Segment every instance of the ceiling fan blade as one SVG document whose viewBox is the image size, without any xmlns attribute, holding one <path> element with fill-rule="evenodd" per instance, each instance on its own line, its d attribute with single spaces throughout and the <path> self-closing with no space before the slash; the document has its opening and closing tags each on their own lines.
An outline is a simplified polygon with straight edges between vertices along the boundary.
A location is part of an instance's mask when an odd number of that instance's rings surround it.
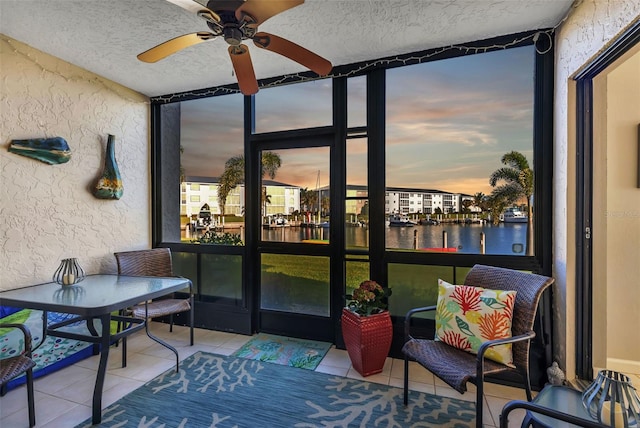
<svg viewBox="0 0 640 428">
<path fill-rule="evenodd" d="M 271 0 L 267 1 L 259 0 L 247 0 L 235 11 L 237 20 L 242 22 L 244 14 L 248 14 L 255 19 L 255 26 L 259 25 L 271 17 L 284 11 L 304 3 L 304 0 Z"/>
<path fill-rule="evenodd" d="M 332 66 L 331 62 L 299 45 L 278 36 L 263 32 L 258 32 L 253 39 L 254 43 L 259 47 L 282 55 L 306 67 L 315 72 L 320 76 L 324 76 L 330 73 Z"/>
<path fill-rule="evenodd" d="M 141 61 L 151 63 L 156 62 L 183 49 L 203 42 L 216 37 L 213 33 L 205 32 L 198 32 L 180 36 L 160 44 L 138 55 L 137 58 Z"/>
<path fill-rule="evenodd" d="M 209 9 L 201 3 L 194 0 L 165 0 L 176 5 L 192 13 L 197 14 L 204 10 L 213 17 L 214 20 L 218 22 L 220 21 L 220 17 L 214 12 Z"/>
<path fill-rule="evenodd" d="M 251 95 L 258 92 L 258 84 L 255 75 L 249 51 L 246 45 L 242 44 L 236 46 L 229 46 L 228 50 L 238 82 L 239 88 L 244 95 Z"/>
</svg>

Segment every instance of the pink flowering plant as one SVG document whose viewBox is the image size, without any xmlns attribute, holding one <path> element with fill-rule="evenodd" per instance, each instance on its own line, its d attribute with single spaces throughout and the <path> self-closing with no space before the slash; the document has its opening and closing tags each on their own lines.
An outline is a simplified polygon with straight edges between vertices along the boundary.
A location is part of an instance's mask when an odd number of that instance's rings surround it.
<svg viewBox="0 0 640 428">
<path fill-rule="evenodd" d="M 384 288 L 376 282 L 372 280 L 366 280 L 361 283 L 358 288 L 355 289 L 351 295 L 346 295 L 346 298 L 351 301 L 346 305 L 348 309 L 362 316 L 367 316 L 382 312 L 387 309 L 387 304 L 384 300 L 391 295 L 391 288 Z"/>
</svg>

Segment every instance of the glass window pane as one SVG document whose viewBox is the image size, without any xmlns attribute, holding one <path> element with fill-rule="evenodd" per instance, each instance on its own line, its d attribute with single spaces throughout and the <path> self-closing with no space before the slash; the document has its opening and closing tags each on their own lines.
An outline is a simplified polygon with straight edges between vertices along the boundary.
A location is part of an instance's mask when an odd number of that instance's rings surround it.
<svg viewBox="0 0 640 428">
<path fill-rule="evenodd" d="M 202 278 L 200 293 L 201 300 L 211 301 L 236 306 L 242 306 L 242 256 L 237 255 L 201 254 Z"/>
<path fill-rule="evenodd" d="M 242 184 L 244 167 L 243 148 L 244 135 L 243 108 L 243 95 L 229 95 L 188 101 L 180 103 L 180 167 L 182 171 L 183 183 L 181 191 L 181 234 L 183 242 L 191 242 L 202 238 L 203 234 L 210 231 L 210 235 L 216 233 L 222 237 L 226 233 L 242 237 L 244 226 L 244 185 Z M 226 162 L 231 159 L 238 160 L 232 165 L 237 166 L 239 182 L 226 193 L 226 197 L 221 197 L 220 186 Z M 225 242 L 225 239 L 216 239 L 207 243 Z"/>
<path fill-rule="evenodd" d="M 367 196 L 367 176 L 368 172 L 367 147 L 368 142 L 367 138 L 353 138 L 346 141 L 347 183 L 347 196 L 349 196 L 349 190 L 357 190 L 359 195 L 363 196 Z"/>
<path fill-rule="evenodd" d="M 527 46 L 391 69 L 387 71 L 386 184 L 387 190 L 385 210 L 388 216 L 387 248 L 512 255 L 526 255 L 528 202 L 533 202 L 532 181 L 518 179 L 533 176 L 533 117 L 534 47 Z M 502 163 L 503 155 L 512 154 L 518 161 Z M 489 183 L 493 173 L 498 173 L 495 187 Z M 508 168 L 516 174 L 500 174 L 502 168 Z M 517 190 L 516 195 L 504 191 L 506 186 Z M 521 213 L 510 215 L 510 208 L 517 208 Z M 444 242 L 443 231 L 448 239 Z"/>
<path fill-rule="evenodd" d="M 345 262 L 346 276 L 346 287 L 345 294 L 353 294 L 354 289 L 358 287 L 360 283 L 370 278 L 370 273 L 369 261 L 365 260 L 359 261 L 350 260 Z"/>
<path fill-rule="evenodd" d="M 332 79 L 323 79 L 306 82 L 262 89 L 255 95 L 255 133 L 261 133 L 332 125 Z"/>
<path fill-rule="evenodd" d="M 266 254 L 262 254 L 261 259 L 262 266 L 261 271 L 261 309 L 301 313 L 320 316 L 329 316 L 329 257 L 324 257 Z"/>
<path fill-rule="evenodd" d="M 194 292 L 197 292 L 198 288 L 197 277 L 197 254 L 182 252 L 172 252 L 172 267 L 175 275 L 190 279 L 192 282 Z"/>
<path fill-rule="evenodd" d="M 454 268 L 449 266 L 432 266 L 390 263 L 388 269 L 389 286 L 392 290 L 392 294 L 389 299 L 389 307 L 391 314 L 404 317 L 407 311 L 413 308 L 434 305 L 437 303 L 438 291 L 438 280 L 439 278 L 451 283 L 454 283 Z M 424 316 L 432 319 L 435 317 L 435 312 L 427 312 Z M 463 278 L 456 278 L 462 283 Z"/>
<path fill-rule="evenodd" d="M 347 251 L 350 249 L 358 249 L 360 250 L 369 248 L 368 206 L 368 199 L 347 199 L 346 203 L 345 212 L 346 223 L 345 226 L 345 243 Z M 347 195 L 349 195 L 350 190 L 347 190 Z"/>
<path fill-rule="evenodd" d="M 366 114 L 367 108 L 366 104 L 367 100 L 366 91 L 366 76 L 359 76 L 357 77 L 349 78 L 347 81 L 347 117 L 348 127 L 361 127 L 366 126 Z"/>
<path fill-rule="evenodd" d="M 273 180 L 267 172 L 262 182 L 262 241 L 328 243 L 329 235 L 330 186 L 329 167 L 329 147 L 313 147 L 301 149 L 285 149 L 262 153 L 262 158 L 277 164 L 276 158 L 281 166 L 277 168 Z"/>
</svg>

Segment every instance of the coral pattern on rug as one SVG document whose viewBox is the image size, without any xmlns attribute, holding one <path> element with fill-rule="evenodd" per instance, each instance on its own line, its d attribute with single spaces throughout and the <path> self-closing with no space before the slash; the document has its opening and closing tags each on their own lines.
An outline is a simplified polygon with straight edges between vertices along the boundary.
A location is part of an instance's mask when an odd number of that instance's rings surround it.
<svg viewBox="0 0 640 428">
<path fill-rule="evenodd" d="M 315 370 L 318 365 L 330 348 L 332 344 L 325 342 L 299 339 L 281 336 L 259 333 L 232 355 L 238 357 L 290 366 L 293 367 Z"/>
<path fill-rule="evenodd" d="M 305 428 L 318 427 L 381 427 L 394 428 L 417 427 L 473 427 L 476 406 L 471 402 L 411 391 L 407 408 L 403 404 L 402 389 L 308 370 L 298 370 L 282 365 L 268 364 L 258 361 L 199 352 L 181 362 L 179 374 L 171 369 L 103 410 L 102 427 L 174 427 L 189 428 L 212 427 L 220 428 L 289 427 Z M 90 419 L 77 427 L 91 427 Z"/>
</svg>

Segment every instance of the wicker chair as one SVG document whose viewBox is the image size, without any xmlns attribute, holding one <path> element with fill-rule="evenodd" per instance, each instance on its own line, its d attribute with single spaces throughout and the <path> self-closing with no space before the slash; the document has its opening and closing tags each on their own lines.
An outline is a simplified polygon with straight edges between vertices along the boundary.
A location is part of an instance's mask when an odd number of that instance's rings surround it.
<svg viewBox="0 0 640 428">
<path fill-rule="evenodd" d="M 122 275 L 139 276 L 174 277 L 172 266 L 171 253 L 168 248 L 157 248 L 153 249 L 114 253 L 117 261 L 118 273 Z M 190 345 L 194 345 L 194 328 L 193 295 L 191 287 L 189 293 L 189 298 L 178 299 L 173 296 L 139 304 L 129 309 L 133 317 L 145 319 L 169 316 L 170 325 L 169 330 L 173 332 L 173 314 L 190 311 L 189 323 L 190 327 Z M 174 348 L 150 334 L 147 324 L 146 333 L 150 338 L 172 350 L 177 356 L 177 352 Z M 126 366 L 126 338 L 123 342 L 123 367 Z"/>
<path fill-rule="evenodd" d="M 477 356 L 450 346 L 441 341 L 415 338 L 411 336 L 411 317 L 417 313 L 435 309 L 435 306 L 411 309 L 405 316 L 405 343 L 402 350 L 404 354 L 404 405 L 408 403 L 409 360 L 415 360 L 460 393 L 465 393 L 467 381 L 477 385 L 476 404 L 476 427 L 481 428 L 483 415 L 483 389 L 484 375 L 510 371 L 517 372 L 523 377 L 528 401 L 532 399 L 529 371 L 529 356 L 530 342 L 535 336 L 533 329 L 538 303 L 544 290 L 554 282 L 553 278 L 509 269 L 479 265 L 475 265 L 469 272 L 463 284 L 498 290 L 517 290 L 512 323 L 512 338 L 488 341 L 479 348 Z M 484 358 L 484 354 L 490 347 L 506 343 L 513 343 L 512 348 L 515 369 Z"/>
<path fill-rule="evenodd" d="M 36 364 L 31 358 L 31 344 L 32 338 L 29 330 L 24 324 L 17 324 L 8 323 L 4 324 L 0 324 L 0 328 L 16 328 L 20 330 L 24 336 L 24 348 L 22 353 L 0 360 L 0 386 L 4 391 L 4 386 L 11 380 L 23 374 L 26 374 L 29 426 L 31 427 L 35 426 L 35 408 L 34 397 L 33 368 Z"/>
</svg>

